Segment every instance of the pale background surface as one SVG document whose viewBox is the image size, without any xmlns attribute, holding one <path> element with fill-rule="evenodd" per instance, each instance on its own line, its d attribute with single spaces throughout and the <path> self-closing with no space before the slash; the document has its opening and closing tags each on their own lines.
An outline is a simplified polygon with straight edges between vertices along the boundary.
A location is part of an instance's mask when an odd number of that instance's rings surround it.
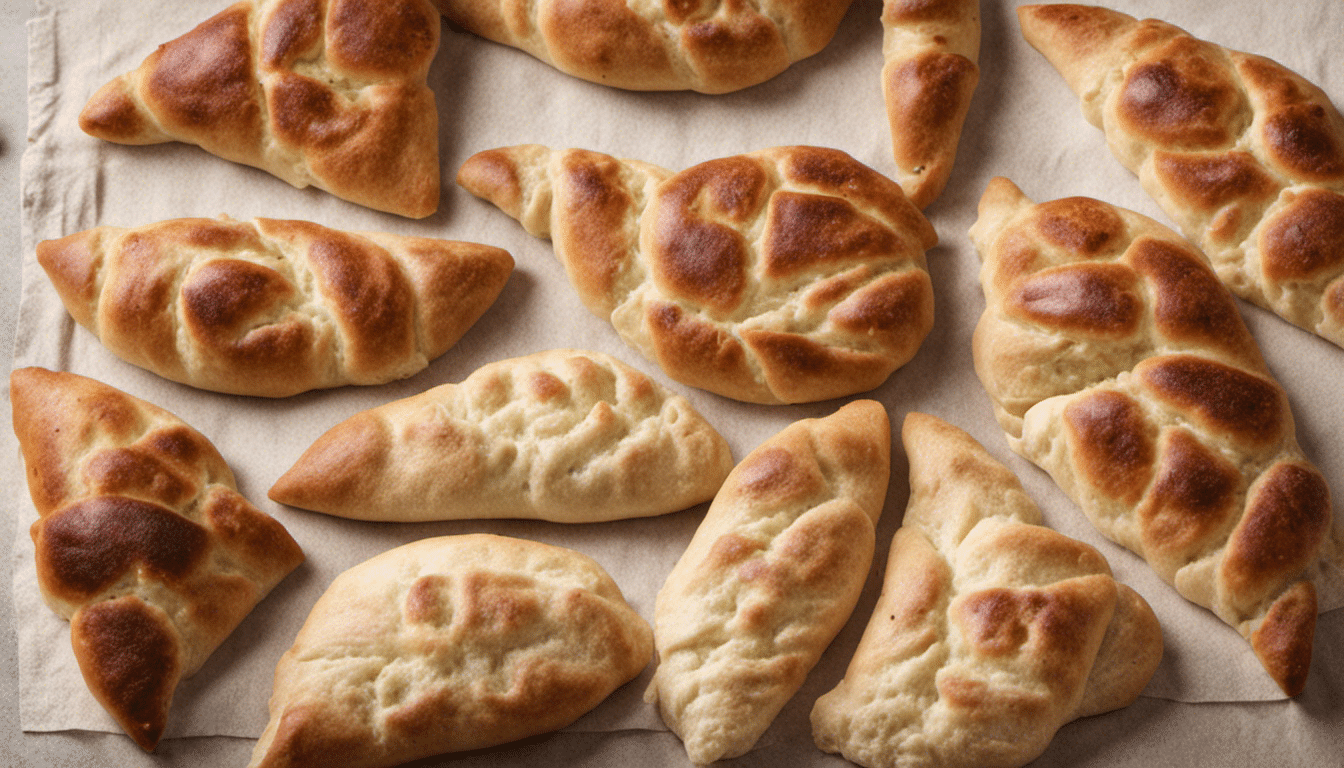
<svg viewBox="0 0 1344 768">
<path fill-rule="evenodd" d="M 624 93 L 572 80 L 518 52 L 446 29 L 430 78 L 438 96 L 444 189 L 439 213 L 419 223 L 365 210 L 313 190 L 295 191 L 277 180 L 179 144 L 139 149 L 103 144 L 80 134 L 72 119 L 93 89 L 224 6 L 221 0 L 0 1 L 0 271 L 0 358 L 89 374 L 174 411 L 211 438 L 234 467 L 244 493 L 291 529 L 310 561 L 283 583 L 178 693 L 167 738 L 151 758 L 120 734 L 88 695 L 72 665 L 65 626 L 34 595 L 27 527 L 32 518 L 12 434 L 0 432 L 0 540 L 16 544 L 0 573 L 14 576 L 0 610 L 0 764 L 242 766 L 264 721 L 271 667 L 333 575 L 376 552 L 427 535 L 482 530 L 532 537 L 586 551 L 611 571 L 636 609 L 651 617 L 653 596 L 699 520 L 704 507 L 658 519 L 573 527 L 505 522 L 405 526 L 352 523 L 274 505 L 264 490 L 320 432 L 354 411 L 464 377 L 485 362 L 557 346 L 597 348 L 634 364 L 689 397 L 728 438 L 738 458 L 793 419 L 830 413 L 839 403 L 772 408 L 739 404 L 671 383 L 580 306 L 547 245 L 450 183 L 462 159 L 483 148 L 525 142 L 586 147 L 679 169 L 703 160 L 772 145 L 806 143 L 839 147 L 883 172 L 892 173 L 876 78 L 880 62 L 879 0 L 857 0 L 832 45 L 768 83 L 728 96 Z M 519 265 L 499 301 L 456 348 L 407 382 L 264 401 L 195 392 L 121 363 L 69 321 L 31 257 L 34 242 L 100 224 L 133 225 L 165 218 L 219 215 L 297 217 L 347 229 L 379 229 L 491 243 L 511 250 Z M 1281 702 L 1243 641 L 1224 625 L 1180 600 L 1129 554 L 1099 539 L 1045 475 L 1008 451 L 970 366 L 969 336 L 983 306 L 974 251 L 965 235 L 986 180 L 1009 175 L 1037 200 L 1084 193 L 1166 220 L 1081 117 L 1076 100 L 1045 61 L 1021 41 L 1011 3 L 984 1 L 981 81 L 950 187 L 927 211 L 942 241 L 929 255 L 937 302 L 935 329 L 915 359 L 870 395 L 885 403 L 897 433 L 905 411 L 926 410 L 967 429 L 1020 475 L 1053 526 L 1099 546 L 1120 577 L 1151 601 L 1165 625 L 1168 655 L 1144 698 L 1125 710 L 1065 726 L 1037 765 L 1323 765 L 1344 751 L 1344 610 L 1323 615 L 1308 689 L 1296 702 Z M 1214 41 L 1277 58 L 1344 101 L 1338 30 L 1344 27 L 1344 6 L 1333 0 L 1275 6 L 1244 0 L 1213 5 L 1117 0 L 1114 6 L 1138 16 L 1157 15 Z M 1344 352 L 1243 303 L 1243 313 L 1293 402 L 1301 441 L 1344 498 L 1344 412 L 1337 404 Z M 684 765 L 681 746 L 639 698 L 651 669 L 567 732 L 451 764 Z M 905 459 L 898 442 L 874 571 L 854 617 L 756 750 L 734 764 L 845 765 L 813 747 L 806 717 L 813 700 L 837 682 L 871 610 L 890 538 L 906 501 Z M 28 145 L 28 208 L 21 235 L 19 156 Z M 17 344 L 13 341 L 23 265 L 27 264 Z M 35 77 L 25 74 L 31 40 Z"/>
</svg>

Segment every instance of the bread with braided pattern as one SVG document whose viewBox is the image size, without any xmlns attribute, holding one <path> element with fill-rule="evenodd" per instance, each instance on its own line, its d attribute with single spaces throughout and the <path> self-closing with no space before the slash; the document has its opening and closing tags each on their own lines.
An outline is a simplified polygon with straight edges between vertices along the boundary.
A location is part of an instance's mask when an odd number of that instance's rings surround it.
<svg viewBox="0 0 1344 768">
<path fill-rule="evenodd" d="M 942 192 L 952 169 L 962 129 L 979 76 L 978 57 L 980 42 L 980 0 L 885 0 L 881 19 L 884 31 L 882 85 L 891 134 L 893 154 L 898 170 L 896 178 L 912 202 L 923 210 Z"/>
<path fill-rule="evenodd" d="M 245 223 L 222 217 L 218 219 L 178 219 L 129 228 L 103 226 L 37 244 L 37 257 L 73 318 L 121 358 L 169 379 L 211 391 L 278 398 L 314 389 L 353 384 L 378 384 L 413 375 L 456 343 L 498 296 L 513 269 L 513 258 L 501 249 L 476 244 L 391 234 L 342 232 L 309 222 L 263 219 Z"/>
<path fill-rule="evenodd" d="M 30 530 L 36 550 L 38 584 L 49 607 L 70 622 L 75 659 L 92 694 L 142 749 L 153 750 L 164 730 L 178 681 L 192 675 L 263 597 L 303 560 L 303 552 L 281 525 L 239 495 L 231 470 L 210 441 L 172 414 L 110 386 L 76 374 L 22 367 L 10 374 L 13 427 L 22 450 L 31 496 L 39 517 Z"/>
<path fill-rule="evenodd" d="M 997 178 L 985 190 L 971 237 L 983 260 L 981 278 L 987 305 L 973 338 L 974 364 L 1012 448 L 1047 471 L 1104 535 L 1138 553 L 1185 598 L 1209 609 L 1248 639 L 1267 672 L 1289 696 L 1302 692 L 1309 668 L 1318 605 L 1314 578 L 1339 555 L 1331 533 L 1331 501 L 1325 479 L 1299 448 L 1286 395 L 1269 372 L 1228 291 L 1217 280 L 1198 251 L 1173 232 L 1144 216 L 1088 198 L 1068 198 L 1035 205 L 1007 179 Z"/>
<path fill-rule="evenodd" d="M 95 93 L 80 114 L 80 128 L 94 137 L 118 143 L 140 145 L 179 141 L 196 145 L 220 157 L 264 170 L 297 187 L 315 186 L 357 204 L 414 218 L 427 217 L 437 209 L 440 191 L 437 110 L 425 77 L 439 45 L 441 21 L 430 0 L 242 0 L 154 51 L 139 67 L 110 81 Z"/>
<path fill-rule="evenodd" d="M 731 92 L 769 80 L 795 62 L 819 52 L 831 40 L 852 0 L 436 0 L 440 11 L 451 23 L 490 40 L 518 48 L 562 71 L 585 80 L 624 89 L 644 91 L 691 90 L 709 94 Z"/>
<path fill-rule="evenodd" d="M 1238 295 L 1344 347 L 1344 119 L 1319 88 L 1274 61 L 1201 40 L 1170 24 L 1151 19 L 1141 21 L 1109 9 L 1072 5 L 1019 6 L 1023 35 L 1054 64 L 1083 103 L 1084 116 L 1103 130 L 1113 152 L 1186 235 L 1208 255 L 1220 279 Z"/>
<path fill-rule="evenodd" d="M 1108 711 L 1133 703 L 1155 671 L 1163 651 L 1162 631 L 1150 607 L 1136 592 L 1115 580 L 1105 559 L 1092 547 L 1041 526 L 1041 514 L 1014 475 L 965 432 L 933 416 L 912 412 L 906 416 L 901 435 L 910 463 L 910 498 L 903 522 L 892 541 L 882 593 L 843 680 L 816 702 L 811 715 L 816 745 L 868 768 L 1015 768 L 1039 757 L 1063 723 Z"/>
<path fill-rule="evenodd" d="M 534 144 L 483 151 L 468 159 L 458 173 L 458 183 L 520 221 L 530 234 L 550 238 L 584 305 L 612 323 L 620 336 L 680 382 L 740 400 L 762 403 L 793 403 L 830 399 L 873 389 L 912 357 L 933 323 L 933 293 L 923 253 L 936 243 L 936 232 L 895 183 L 839 150 L 810 147 L 779 147 L 706 162 L 676 174 L 649 164 L 578 149 L 555 151 Z"/>
</svg>

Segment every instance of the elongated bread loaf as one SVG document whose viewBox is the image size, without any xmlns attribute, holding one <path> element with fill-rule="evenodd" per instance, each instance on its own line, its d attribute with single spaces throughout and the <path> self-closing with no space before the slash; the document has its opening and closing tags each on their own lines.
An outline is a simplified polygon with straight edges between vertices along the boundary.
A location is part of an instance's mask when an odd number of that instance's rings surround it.
<svg viewBox="0 0 1344 768">
<path fill-rule="evenodd" d="M 852 0 L 566 0 L 435 0 L 448 21 L 485 38 L 523 50 L 567 74 L 604 85 L 639 91 L 688 90 L 714 94 L 737 90 L 769 80 L 795 62 L 819 52 L 831 40 Z"/>
<path fill-rule="evenodd" d="M 1211 610 L 1247 638 L 1267 671 L 1289 696 L 1301 692 L 1308 675 L 1317 609 L 1314 576 L 1338 558 L 1339 546 L 1331 537 L 1331 501 L 1325 478 L 1301 452 L 1285 393 L 1269 372 L 1234 303 L 1197 251 L 1169 229 L 1141 215 L 1088 198 L 1071 198 L 1033 205 L 1011 181 L 993 179 L 981 199 L 979 218 L 969 233 L 984 262 L 981 275 L 987 303 L 973 340 L 975 365 L 1013 449 L 1047 470 L 1104 535 L 1143 556 L 1184 597 Z"/>
<path fill-rule="evenodd" d="M 177 682 L 193 673 L 274 585 L 303 561 L 302 551 L 282 526 L 239 495 L 229 467 L 205 437 L 166 411 L 90 378 L 38 368 L 15 369 L 10 378 L 14 430 L 22 449 L 31 495 L 39 517 L 32 527 L 39 586 L 48 605 L 70 624 L 75 659 L 93 696 L 143 749 L 152 750 L 162 735 Z"/>
<path fill-rule="evenodd" d="M 781 147 L 706 162 L 676 174 L 658 167 L 584 150 L 558 151 L 527 145 L 485 151 L 471 157 L 458 172 L 458 183 L 520 221 L 530 234 L 550 238 L 585 307 L 613 324 L 620 336 L 680 382 L 740 400 L 763 403 L 793 403 L 830 399 L 873 389 L 913 356 L 933 323 L 933 293 L 923 254 L 936 243 L 936 232 L 895 183 L 837 150 L 808 147 Z"/>
<path fill-rule="evenodd" d="M 942 192 L 952 169 L 963 125 L 979 77 L 978 58 L 980 43 L 980 0 L 885 0 L 881 19 L 884 28 L 882 85 L 891 133 L 893 152 L 898 170 L 896 178 L 913 203 L 923 210 Z"/>
<path fill-rule="evenodd" d="M 734 468 L 656 599 L 654 637 L 660 661 L 645 698 L 656 703 L 666 724 L 682 738 L 690 760 L 698 765 L 738 756 L 750 750 L 795 692 L 850 615 L 865 582 L 874 553 L 874 528 L 883 508 L 890 469 L 890 427 L 884 407 L 873 400 L 852 402 L 826 418 L 797 421 L 756 448 Z"/>
<path fill-rule="evenodd" d="M 1161 629 L 1150 607 L 1135 591 L 1113 580 L 1107 562 L 1094 548 L 1042 526 L 1040 512 L 1013 474 L 965 432 L 933 416 L 911 412 L 901 432 L 910 464 L 910 498 L 902 525 L 893 539 L 881 596 L 843 680 L 813 706 L 812 721 L 817 745 L 868 768 L 1017 768 L 1039 757 L 1063 723 L 1132 704 L 1156 670 L 1163 648 Z"/>
<path fill-rule="evenodd" d="M 383 553 L 340 574 L 314 606 L 297 637 L 276 667 L 269 723 L 254 750 L 250 768 L 295 768 L 319 765 L 331 768 L 380 768 L 446 752 L 479 749 L 554 730 L 571 723 L 641 672 L 653 655 L 650 627 L 625 601 L 617 585 L 595 561 L 573 550 L 515 538 L 475 534 L 420 540 Z"/>
<path fill-rule="evenodd" d="M 410 376 L 451 347 L 497 298 L 514 266 L 508 252 L 484 245 L 377 233 L 346 233 L 307 222 L 260 219 L 247 223 L 224 218 L 171 220 L 133 228 L 100 227 L 38 244 L 37 256 L 73 318 L 122 359 L 175 381 L 212 391 L 279 398 L 314 389 L 351 384 L 377 384 Z"/>
<path fill-rule="evenodd" d="M 562 522 L 590 522 L 665 514 L 711 499 L 733 466 L 728 445 L 685 399 L 670 392 L 646 375 L 604 354 L 573 350 L 554 350 L 485 365 L 459 384 L 448 384 L 356 414 L 321 436 L 269 491 L 274 501 L 345 517 L 391 521 L 498 518 L 531 518 Z"/>
<path fill-rule="evenodd" d="M 1234 293 L 1344 347 L 1344 118 L 1320 89 L 1274 61 L 1200 40 L 1170 24 L 1089 6 L 1047 5 L 1018 7 L 1023 34 L 1056 67 L 1083 102 L 1084 116 L 1103 130 L 1116 157 L 1138 176 L 1144 188 L 1211 261 L 1218 276 Z"/>
<path fill-rule="evenodd" d="M 360 205 L 419 219 L 436 211 L 440 191 L 437 110 L 425 77 L 439 44 L 441 22 L 430 0 L 241 0 L 180 37 L 159 46 L 138 68 L 116 78 L 96 92 L 80 114 L 80 127 L 91 136 L 118 143 L 140 145 L 179 141 L 197 145 L 219 157 L 265 170 L 299 189 L 312 185 Z"/>
</svg>

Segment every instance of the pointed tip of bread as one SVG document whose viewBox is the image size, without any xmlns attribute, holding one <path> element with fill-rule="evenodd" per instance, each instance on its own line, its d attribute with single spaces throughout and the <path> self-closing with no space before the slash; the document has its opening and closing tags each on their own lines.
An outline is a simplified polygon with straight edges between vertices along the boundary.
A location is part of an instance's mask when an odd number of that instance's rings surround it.
<svg viewBox="0 0 1344 768">
<path fill-rule="evenodd" d="M 1289 587 L 1271 605 L 1263 620 L 1248 638 L 1258 658 L 1271 677 L 1288 697 L 1295 697 L 1304 691 L 1310 667 L 1318 606 L 1316 591 L 1311 582 L 1303 581 Z"/>
<path fill-rule="evenodd" d="M 158 129 L 129 93 L 126 76 L 122 75 L 105 84 L 89 99 L 78 118 L 79 127 L 90 136 L 115 143 L 139 145 L 167 142 L 172 139 Z"/>
<path fill-rule="evenodd" d="M 522 216 L 525 197 L 527 191 L 524 170 L 527 166 L 537 164 L 541 158 L 549 155 L 551 150 L 539 145 L 518 145 L 481 151 L 467 159 L 460 168 L 456 176 L 456 182 L 470 193 L 492 203 L 517 220 Z"/>
<path fill-rule="evenodd" d="M 82 326 L 92 329 L 94 322 L 93 316 L 97 297 L 97 276 L 102 260 L 102 244 L 104 229 L 100 227 L 68 235 L 62 238 L 39 242 L 36 247 L 36 257 L 71 316 Z"/>
<path fill-rule="evenodd" d="M 1016 9 L 1023 38 L 1053 65 L 1076 94 L 1085 98 L 1098 84 L 1116 43 L 1137 21 L 1134 17 L 1102 7 L 1068 4 L 1023 5 Z"/>
</svg>

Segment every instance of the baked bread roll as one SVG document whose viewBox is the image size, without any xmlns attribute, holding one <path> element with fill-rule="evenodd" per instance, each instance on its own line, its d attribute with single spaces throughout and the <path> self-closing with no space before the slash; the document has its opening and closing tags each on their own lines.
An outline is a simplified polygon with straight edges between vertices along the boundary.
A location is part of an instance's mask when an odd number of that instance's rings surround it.
<svg viewBox="0 0 1344 768">
<path fill-rule="evenodd" d="M 550 238 L 585 307 L 613 324 L 618 334 L 678 381 L 739 400 L 761 403 L 794 403 L 830 399 L 873 389 L 912 357 L 933 323 L 933 294 L 923 252 L 937 243 L 934 229 L 892 181 L 836 150 L 807 147 L 776 148 L 706 162 L 675 175 L 655 166 L 583 150 L 555 150 L 529 145 L 484 151 L 470 158 L 459 171 L 457 182 L 520 221 L 531 235 Z"/>
<path fill-rule="evenodd" d="M 80 128 L 92 136 L 117 143 L 139 145 L 178 141 L 194 144 L 219 157 L 265 170 L 299 189 L 312 185 L 346 200 L 381 211 L 420 219 L 436 211 L 440 190 L 437 113 L 434 95 L 425 83 L 430 63 L 438 49 L 441 23 L 430 0 L 245 0 L 235 3 L 182 36 L 158 47 L 138 68 L 112 80 L 95 93 L 79 116 Z"/>
<path fill-rule="evenodd" d="M 39 517 L 30 530 L 35 545 L 38 583 L 46 603 L 70 624 L 74 655 L 91 694 L 144 750 L 153 750 L 163 733 L 177 682 L 195 673 L 211 653 L 265 595 L 304 559 L 299 547 L 280 524 L 238 494 L 232 473 L 211 442 L 172 414 L 114 388 L 79 375 L 23 367 L 9 377 L 14 430 L 22 450 L 31 496 Z"/>
<path fill-rule="evenodd" d="M 615 689 L 637 676 L 652 658 L 650 627 L 625 601 L 617 585 L 597 563 L 581 553 L 541 543 L 493 535 L 475 534 L 419 540 L 383 553 L 340 574 L 314 606 L 294 642 L 276 666 L 269 722 L 254 750 L 250 768 L 276 768 L 320 765 L 332 768 L 368 768 L 395 765 L 426 756 L 492 746 L 564 727 L 599 704 Z"/>
<path fill-rule="evenodd" d="M 885 0 L 881 19 L 884 30 L 882 84 L 897 171 L 896 178 L 913 204 L 924 209 L 941 193 L 951 173 L 963 125 L 978 78 L 978 56 L 980 44 L 980 0 Z"/>
<path fill-rule="evenodd" d="M 733 466 L 728 444 L 686 400 L 614 358 L 593 351 L 555 350 L 485 365 L 459 384 L 448 384 L 356 414 L 323 434 L 271 488 L 269 496 L 278 502 L 350 518 L 398 522 L 452 519 L 527 518 L 579 523 L 656 515 L 684 509 L 712 498 Z"/>
<path fill-rule="evenodd" d="M 654 636 L 660 662 L 644 698 L 657 705 L 664 721 L 682 739 L 691 762 L 698 764 L 739 756 L 750 750 L 798 688 L 850 615 L 865 583 L 874 553 L 874 528 L 884 505 L 890 469 L 890 428 L 885 409 L 873 400 L 853 401 L 828 417 L 796 422 L 759 446 L 734 468 L 656 599 Z"/>
<path fill-rule="evenodd" d="M 1331 504 L 1326 481 L 1298 447 L 1288 399 L 1267 368 L 1234 303 L 1197 251 L 1168 229 L 1141 215 L 1087 198 L 1068 198 L 1034 206 L 1012 182 L 999 178 L 988 185 L 970 235 L 984 262 L 981 274 L 987 306 L 973 337 L 974 363 L 1013 449 L 1046 470 L 1105 536 L 1138 553 L 1184 597 L 1211 610 L 1247 638 L 1269 674 L 1290 697 L 1302 691 L 1307 679 L 1317 610 L 1314 576 L 1340 552 L 1331 535 Z"/>
<path fill-rule="evenodd" d="M 37 257 L 73 318 L 120 358 L 174 381 L 211 391 L 278 398 L 314 389 L 353 384 L 379 384 L 413 375 L 452 346 L 497 298 L 514 266 L 509 253 L 485 245 L 376 233 L 346 233 L 307 222 L 257 219 L 249 223 L 224 218 L 171 220 L 133 228 L 100 227 L 37 244 Z"/>
<path fill-rule="evenodd" d="M 1344 347 L 1344 119 L 1320 89 L 1273 61 L 1199 40 L 1173 25 L 1151 19 L 1143 21 L 1103 8 L 1059 5 L 1019 7 L 1018 12 L 1025 39 L 1048 58 L 1082 99 L 1086 119 L 1104 130 L 1111 149 L 1191 241 L 1199 245 L 1212 262 L 1217 275 L 1234 293 Z"/>
<path fill-rule="evenodd" d="M 1103 556 L 1092 547 L 1041 526 L 1041 514 L 1010 470 L 992 458 L 970 435 L 933 416 L 911 412 L 901 431 L 910 464 L 910 498 L 902 526 L 893 538 L 881 596 L 843 680 L 814 704 L 812 720 L 816 745 L 868 768 L 1017 768 L 1041 755 L 1060 726 L 1074 719 L 1120 708 L 1134 702 L 1156 669 L 1163 650 L 1162 631 L 1149 605 L 1130 588 L 1115 581 Z"/>
<path fill-rule="evenodd" d="M 711 94 L 729 92 L 767 81 L 795 62 L 819 52 L 832 38 L 852 0 L 639 0 L 435 0 L 444 16 L 453 24 L 493 41 L 519 48 L 567 74 L 599 84 L 639 91 L 691 90 Z"/>
</svg>

